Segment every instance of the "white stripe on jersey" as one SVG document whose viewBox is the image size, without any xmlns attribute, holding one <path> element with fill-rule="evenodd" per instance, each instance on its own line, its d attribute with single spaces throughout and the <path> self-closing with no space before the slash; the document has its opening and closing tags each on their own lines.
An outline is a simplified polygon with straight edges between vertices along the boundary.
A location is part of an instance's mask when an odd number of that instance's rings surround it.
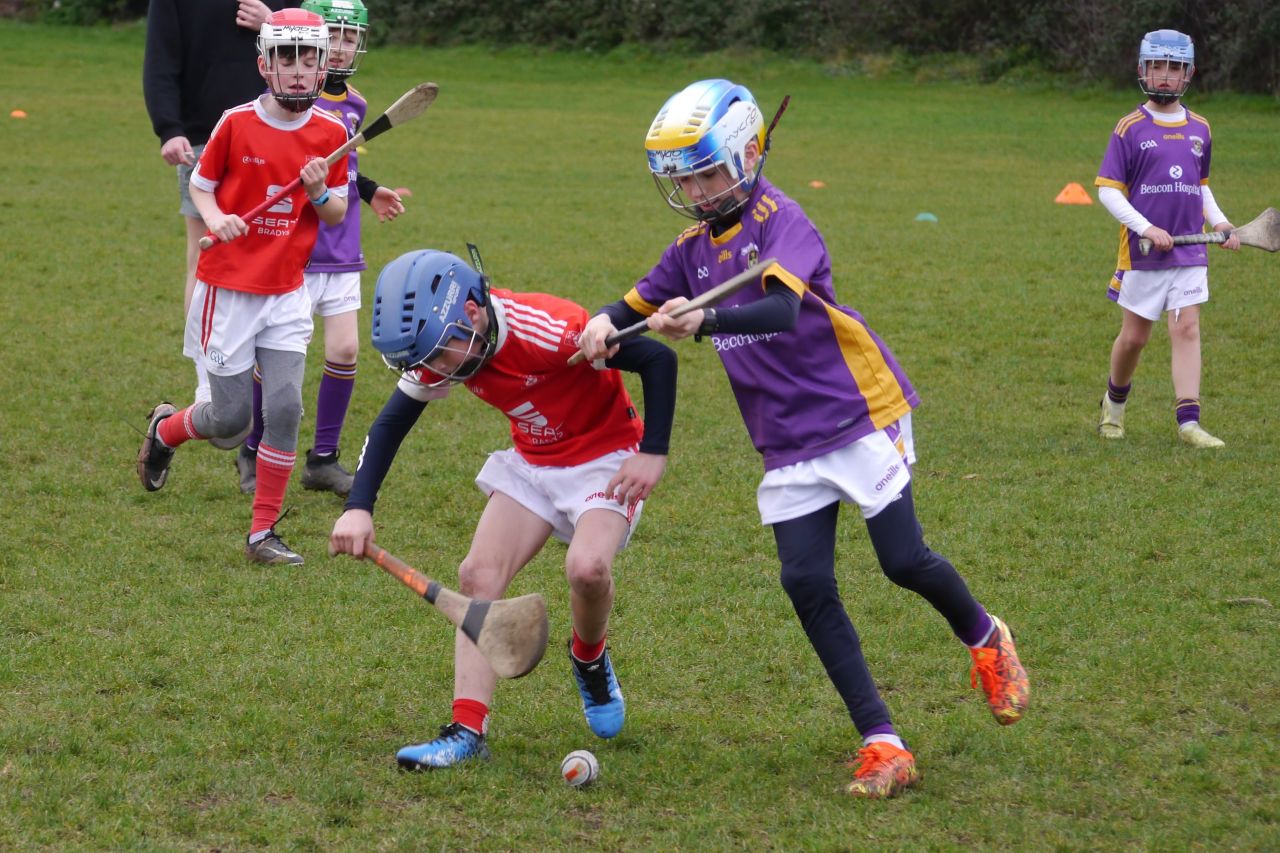
<svg viewBox="0 0 1280 853">
<path fill-rule="evenodd" d="M 555 319 L 545 312 L 509 300 L 501 299 L 508 328 L 512 335 L 542 348 L 553 351 L 559 348 L 567 322 Z"/>
</svg>

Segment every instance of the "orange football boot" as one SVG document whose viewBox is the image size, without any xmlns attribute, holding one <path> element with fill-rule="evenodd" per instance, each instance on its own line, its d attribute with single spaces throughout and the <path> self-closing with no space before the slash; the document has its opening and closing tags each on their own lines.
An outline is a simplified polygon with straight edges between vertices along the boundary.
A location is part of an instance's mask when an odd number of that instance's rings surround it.
<svg viewBox="0 0 1280 853">
<path fill-rule="evenodd" d="M 912 753 L 884 742 L 876 742 L 863 747 L 857 753 L 857 766 L 854 773 L 854 778 L 847 788 L 849 794 L 856 797 L 878 799 L 892 797 L 921 780 L 922 776 L 917 769 Z"/>
<path fill-rule="evenodd" d="M 991 615 L 994 628 L 990 638 L 983 647 L 969 649 L 974 662 L 971 671 L 971 686 L 977 688 L 980 681 L 992 712 L 1000 725 L 1012 725 L 1021 719 L 1027 706 L 1029 691 L 1028 677 L 1017 654 L 1012 633 L 1000 619 Z"/>
</svg>

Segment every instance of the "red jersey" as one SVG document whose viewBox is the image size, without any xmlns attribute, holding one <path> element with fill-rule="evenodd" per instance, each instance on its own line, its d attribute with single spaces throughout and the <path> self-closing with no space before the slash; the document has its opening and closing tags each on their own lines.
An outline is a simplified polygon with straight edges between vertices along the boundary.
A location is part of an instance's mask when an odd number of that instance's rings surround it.
<svg viewBox="0 0 1280 853">
<path fill-rule="evenodd" d="M 321 110 L 310 109 L 291 122 L 282 122 L 268 115 L 259 99 L 226 111 L 215 127 L 190 181 L 196 186 L 214 194 L 220 210 L 229 213 L 244 213 L 254 208 L 296 178 L 308 159 L 327 156 L 347 141 L 347 129 L 340 119 Z M 227 244 L 217 246 L 199 255 L 197 279 L 219 287 L 260 294 L 287 293 L 302 285 L 304 269 L 310 257 L 320 221 L 301 184 L 294 191 L 247 224 L 249 233 Z M 346 196 L 348 180 L 347 161 L 344 157 L 330 168 L 326 182 L 332 194 Z"/>
<path fill-rule="evenodd" d="M 471 392 L 509 417 L 515 450 L 529 463 L 542 466 L 567 467 L 582 464 L 618 450 L 637 447 L 643 435 L 643 424 L 633 405 L 619 371 L 613 369 L 597 370 L 585 361 L 569 367 L 566 362 L 578 349 L 577 341 L 589 317 L 585 309 L 568 300 L 546 294 L 518 293 L 495 288 L 491 293 L 498 325 L 497 353 L 465 385 Z M 438 399 L 446 395 L 449 387 L 427 388 L 421 383 L 437 381 L 434 373 L 424 370 L 406 372 L 398 388 L 418 400 Z"/>
</svg>

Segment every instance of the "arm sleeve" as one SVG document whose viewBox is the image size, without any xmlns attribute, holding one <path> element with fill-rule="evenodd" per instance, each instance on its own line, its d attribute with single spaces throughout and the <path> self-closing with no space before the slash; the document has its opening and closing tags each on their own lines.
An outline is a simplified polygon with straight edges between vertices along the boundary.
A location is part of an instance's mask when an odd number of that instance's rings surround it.
<svg viewBox="0 0 1280 853">
<path fill-rule="evenodd" d="M 795 327 L 798 317 L 802 298 L 790 288 L 775 278 L 769 278 L 764 297 L 744 305 L 716 309 L 715 333 L 762 334 L 789 331 Z"/>
<path fill-rule="evenodd" d="M 377 182 L 357 172 L 356 179 L 357 192 L 361 200 L 366 204 L 370 204 L 379 186 Z"/>
<path fill-rule="evenodd" d="M 630 306 L 623 298 L 599 309 L 598 314 L 604 314 L 609 317 L 615 328 L 622 329 L 646 319 L 646 315 L 641 313 Z"/>
<path fill-rule="evenodd" d="M 148 8 L 147 25 L 143 69 L 143 90 L 146 107 L 155 133 L 162 143 L 186 133 L 182 123 L 181 94 L 182 42 L 175 8 L 171 0 L 152 0 Z"/>
<path fill-rule="evenodd" d="M 622 342 L 617 354 L 605 362 L 606 367 L 637 373 L 641 377 L 644 403 L 644 432 L 639 452 L 656 455 L 667 455 L 675 408 L 678 362 L 674 350 L 651 338 L 638 337 Z"/>
<path fill-rule="evenodd" d="M 344 509 L 363 509 L 372 513 L 382 483 L 403 440 L 412 428 L 428 403 L 412 399 L 397 388 L 375 420 L 366 437 L 357 468 L 353 485 L 344 505 Z"/>
<path fill-rule="evenodd" d="M 1208 185 L 1205 184 L 1201 186 L 1201 192 L 1203 211 L 1206 219 L 1210 227 L 1214 227 L 1223 222 L 1229 221 L 1218 205 L 1214 196 Z"/>
<path fill-rule="evenodd" d="M 1099 200 L 1108 211 L 1122 224 L 1141 236 L 1153 224 L 1136 210 L 1120 190 L 1110 186 L 1098 186 L 1098 192 Z"/>
</svg>

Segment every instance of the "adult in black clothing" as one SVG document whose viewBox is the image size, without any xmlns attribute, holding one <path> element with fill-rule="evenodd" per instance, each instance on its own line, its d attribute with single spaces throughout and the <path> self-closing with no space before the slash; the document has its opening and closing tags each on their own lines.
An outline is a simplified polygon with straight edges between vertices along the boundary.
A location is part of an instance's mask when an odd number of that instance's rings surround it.
<svg viewBox="0 0 1280 853">
<path fill-rule="evenodd" d="M 186 278 L 184 296 L 184 318 L 190 302 L 199 250 L 198 243 L 206 228 L 187 191 L 190 174 L 217 121 L 226 109 L 252 100 L 266 87 L 257 66 L 257 35 L 268 15 L 290 4 L 282 0 L 150 0 L 143 72 L 143 91 L 152 126 L 161 143 L 160 155 L 167 164 L 177 167 L 182 214 L 186 224 Z M 208 399 L 208 382 L 197 366 L 198 385 L 196 400 Z"/>
</svg>

